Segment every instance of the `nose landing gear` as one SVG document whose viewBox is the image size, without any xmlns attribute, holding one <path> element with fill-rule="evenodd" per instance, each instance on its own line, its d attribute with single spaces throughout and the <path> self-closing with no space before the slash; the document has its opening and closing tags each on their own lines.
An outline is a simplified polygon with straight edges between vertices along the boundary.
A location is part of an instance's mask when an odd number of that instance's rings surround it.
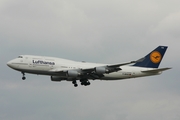
<svg viewBox="0 0 180 120">
<path fill-rule="evenodd" d="M 22 72 L 23 75 L 22 80 L 25 80 L 26 79 L 25 74 L 26 73 Z"/>
</svg>

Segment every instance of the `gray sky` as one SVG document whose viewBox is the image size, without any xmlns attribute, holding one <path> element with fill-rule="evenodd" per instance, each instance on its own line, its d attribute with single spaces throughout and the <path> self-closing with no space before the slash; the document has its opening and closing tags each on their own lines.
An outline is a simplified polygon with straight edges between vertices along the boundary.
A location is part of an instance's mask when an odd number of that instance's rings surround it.
<svg viewBox="0 0 180 120">
<path fill-rule="evenodd" d="M 158 119 L 169 120 L 180 120 L 180 87 L 179 70 L 180 66 L 178 62 L 180 61 L 179 53 L 180 37 L 180 15 L 179 0 L 121 0 L 113 0 L 109 1 L 99 0 L 50 0 L 15 0 L 1 0 L 0 3 L 0 50 L 1 61 L 0 76 L 0 119 L 5 120 L 30 120 L 34 119 L 53 120 L 79 120 L 83 119 L 90 120 L 94 119 L 103 120 L 146 120 Z M 69 82 L 51 82 L 49 76 L 41 76 L 26 74 L 27 80 L 22 81 L 20 73 L 11 69 L 6 66 L 6 62 L 16 57 L 21 54 L 41 55 L 59 57 L 80 61 L 84 60 L 89 62 L 110 63 L 120 63 L 138 59 L 142 57 L 159 45 L 167 45 L 169 47 L 163 60 L 160 67 L 173 67 L 173 70 L 165 71 L 162 75 L 157 76 L 110 82 L 104 81 L 91 81 L 91 85 L 86 87 L 82 86 L 75 87 Z"/>
</svg>

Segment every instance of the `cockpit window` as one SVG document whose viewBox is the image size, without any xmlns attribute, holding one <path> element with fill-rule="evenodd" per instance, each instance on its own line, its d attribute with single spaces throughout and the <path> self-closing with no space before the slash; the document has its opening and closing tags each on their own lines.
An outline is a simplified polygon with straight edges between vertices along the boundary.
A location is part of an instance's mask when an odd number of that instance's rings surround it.
<svg viewBox="0 0 180 120">
<path fill-rule="evenodd" d="M 18 58 L 24 58 L 22 56 L 18 56 Z"/>
</svg>

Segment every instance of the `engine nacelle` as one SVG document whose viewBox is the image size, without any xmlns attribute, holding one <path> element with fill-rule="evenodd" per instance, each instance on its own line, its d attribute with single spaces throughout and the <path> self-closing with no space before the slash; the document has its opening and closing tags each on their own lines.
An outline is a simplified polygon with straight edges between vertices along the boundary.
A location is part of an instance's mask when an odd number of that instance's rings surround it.
<svg viewBox="0 0 180 120">
<path fill-rule="evenodd" d="M 105 66 L 107 67 L 97 67 L 95 68 L 95 72 L 98 74 L 102 74 L 107 73 L 116 72 L 123 69 L 119 68 L 117 68 L 111 67 Z"/>
<path fill-rule="evenodd" d="M 51 76 L 51 81 L 54 81 L 59 82 L 63 79 L 61 77 L 57 76 Z"/>
<path fill-rule="evenodd" d="M 96 73 L 99 74 L 109 73 L 109 70 L 105 67 L 96 67 L 95 70 Z"/>
<path fill-rule="evenodd" d="M 75 70 L 70 70 L 68 71 L 67 72 L 67 76 L 70 77 L 77 77 L 82 74 Z"/>
</svg>

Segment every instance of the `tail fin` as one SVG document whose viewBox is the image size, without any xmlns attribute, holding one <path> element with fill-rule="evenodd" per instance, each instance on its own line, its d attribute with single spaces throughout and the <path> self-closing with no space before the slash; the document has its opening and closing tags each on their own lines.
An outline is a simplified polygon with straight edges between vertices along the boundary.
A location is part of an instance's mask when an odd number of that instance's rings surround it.
<svg viewBox="0 0 180 120">
<path fill-rule="evenodd" d="M 137 61 L 133 66 L 143 67 L 154 68 L 158 68 L 168 47 L 166 46 L 160 46 L 158 47 L 151 52 L 143 58 L 142 58 L 138 60 Z"/>
</svg>

